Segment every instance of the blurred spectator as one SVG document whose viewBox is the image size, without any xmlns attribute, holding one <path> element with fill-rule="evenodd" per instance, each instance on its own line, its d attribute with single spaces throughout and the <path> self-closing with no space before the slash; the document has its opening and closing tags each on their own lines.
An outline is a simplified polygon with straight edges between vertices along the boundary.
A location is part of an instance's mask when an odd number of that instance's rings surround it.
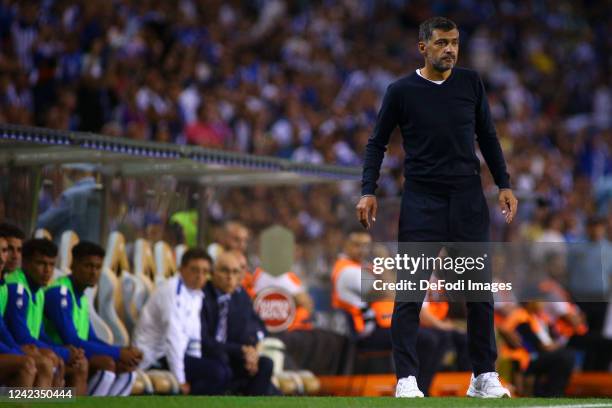
<svg viewBox="0 0 612 408">
<path fill-rule="evenodd" d="M 89 164 L 74 164 L 63 166 L 69 171 L 68 176 L 73 184 L 62 193 L 57 204 L 40 215 L 37 224 L 38 228 L 46 228 L 58 241 L 65 230 L 74 230 L 81 239 L 94 242 L 100 242 L 101 202 L 98 186 L 94 177 L 94 166 Z"/>
<path fill-rule="evenodd" d="M 550 327 L 542 309 L 542 303 L 537 301 L 525 302 L 523 307 L 516 308 L 505 321 L 500 330 L 508 344 L 502 347 L 502 354 L 510 355 L 509 350 L 513 350 L 521 369 L 527 374 L 536 376 L 533 388 L 533 395 L 539 397 L 552 397 L 564 395 L 566 387 L 573 369 L 575 355 L 574 351 L 563 346 L 563 342 L 558 340 L 555 336 L 554 330 Z"/>
<path fill-rule="evenodd" d="M 199 109 L 196 121 L 188 125 L 185 130 L 187 141 L 204 147 L 221 148 L 225 147 L 229 140 L 230 134 L 230 130 L 221 119 L 218 111 L 215 105 L 211 103 L 201 105 Z"/>
<path fill-rule="evenodd" d="M 593 216 L 587 220 L 587 232 L 585 242 L 577 248 L 582 252 L 570 257 L 569 290 L 578 305 L 585 312 L 590 332 L 601 334 L 603 327 L 608 304 L 605 300 L 608 299 L 610 283 L 612 279 L 612 244 L 606 240 L 606 227 L 604 218 Z"/>
</svg>

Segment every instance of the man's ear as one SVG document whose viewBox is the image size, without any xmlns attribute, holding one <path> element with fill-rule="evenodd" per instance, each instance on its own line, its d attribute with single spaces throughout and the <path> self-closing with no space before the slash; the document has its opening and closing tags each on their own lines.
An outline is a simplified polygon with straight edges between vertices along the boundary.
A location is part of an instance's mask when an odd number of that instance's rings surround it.
<svg viewBox="0 0 612 408">
<path fill-rule="evenodd" d="M 419 41 L 418 44 L 418 50 L 420 54 L 425 55 L 425 46 L 426 46 L 424 42 L 423 41 Z"/>
</svg>

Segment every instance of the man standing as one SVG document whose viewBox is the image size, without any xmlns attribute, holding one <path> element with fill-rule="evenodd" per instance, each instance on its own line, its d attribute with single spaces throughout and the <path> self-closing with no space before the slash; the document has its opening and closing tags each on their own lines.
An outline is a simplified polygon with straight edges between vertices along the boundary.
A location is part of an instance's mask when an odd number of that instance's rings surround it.
<svg viewBox="0 0 612 408">
<path fill-rule="evenodd" d="M 365 265 L 372 241 L 370 234 L 366 231 L 356 230 L 349 233 L 344 248 L 344 253 L 340 254 L 334 265 L 332 273 L 332 307 L 344 311 L 351 319 L 352 327 L 357 339 L 357 348 L 361 350 L 378 351 L 392 349 L 392 340 L 390 332 L 392 317 L 393 301 L 385 293 L 380 299 L 373 299 L 369 302 L 364 301 L 362 295 L 362 267 Z M 421 328 L 418 332 L 416 346 L 420 367 L 417 377 L 417 382 L 423 392 L 427 394 L 434 376 L 442 360 L 444 350 L 439 338 L 430 328 Z"/>
<path fill-rule="evenodd" d="M 517 201 L 512 192 L 503 155 L 492 120 L 483 84 L 477 73 L 467 69 L 455 68 L 459 49 L 459 32 L 455 24 L 446 18 L 434 17 L 422 23 L 419 28 L 419 51 L 424 57 L 425 66 L 391 84 L 385 94 L 374 131 L 366 147 L 362 184 L 362 196 L 357 206 L 357 217 L 367 229 L 376 218 L 377 205 L 375 193 L 381 165 L 391 133 L 396 126 L 400 127 L 406 156 L 404 173 L 405 181 L 399 224 L 398 242 L 485 242 L 489 240 L 489 215 L 479 176 L 480 164 L 475 152 L 474 134 L 484 158 L 500 191 L 499 204 L 508 224 L 516 214 Z M 474 372 L 468 395 L 475 397 L 509 397 L 510 393 L 500 383 L 495 369 L 496 351 L 493 327 L 493 302 L 468 302 L 468 322 L 469 350 Z M 392 323 L 392 341 L 398 381 L 396 397 L 423 397 L 415 378 L 419 371 L 416 349 L 416 339 L 422 302 L 395 302 Z"/>
</svg>

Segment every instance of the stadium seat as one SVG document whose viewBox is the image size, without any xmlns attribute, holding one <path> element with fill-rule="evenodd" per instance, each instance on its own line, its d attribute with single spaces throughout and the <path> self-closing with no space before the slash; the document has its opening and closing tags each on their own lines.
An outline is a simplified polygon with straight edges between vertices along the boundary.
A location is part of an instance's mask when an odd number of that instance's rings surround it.
<svg viewBox="0 0 612 408">
<path fill-rule="evenodd" d="M 62 273 L 63 276 L 71 273 L 70 269 L 72 262 L 72 249 L 75 245 L 79 243 L 79 236 L 73 231 L 69 230 L 62 233 L 60 241 L 59 249 L 58 266 Z"/>
<path fill-rule="evenodd" d="M 176 273 L 177 265 L 175 261 L 174 255 L 169 245 L 163 241 L 157 241 L 154 246 L 155 274 L 155 285 L 158 285 Z"/>
<path fill-rule="evenodd" d="M 94 300 L 96 296 L 97 291 L 97 287 L 86 289 L 85 294 L 89 300 L 90 320 L 93 327 L 95 333 L 98 338 L 105 342 L 109 344 L 114 344 L 114 339 L 113 332 L 106 322 L 102 319 L 95 308 Z"/>
<path fill-rule="evenodd" d="M 174 251 L 177 268 L 181 263 L 183 254 L 187 251 L 188 247 L 184 244 L 180 244 L 175 247 Z"/>
<path fill-rule="evenodd" d="M 138 239 L 134 245 L 133 264 L 134 265 L 133 274 L 125 277 L 125 283 L 129 286 L 133 286 L 133 291 L 128 297 L 123 300 L 129 304 L 133 304 L 135 309 L 136 314 L 131 318 L 137 319 L 137 313 L 145 304 L 149 296 L 154 290 L 156 286 L 154 279 L 156 269 L 149 242 L 143 239 Z"/>
<path fill-rule="evenodd" d="M 47 230 L 43 228 L 38 228 L 34 233 L 34 238 L 43 239 L 53 240 L 51 233 Z"/>
<path fill-rule="evenodd" d="M 151 247 L 151 245 L 146 239 L 139 238 L 134 242 L 133 270 L 135 276 L 146 276 L 155 286 L 156 272 L 156 266 Z"/>
<path fill-rule="evenodd" d="M 130 273 L 124 273 L 120 278 L 120 285 L 123 301 L 123 321 L 130 336 L 135 327 L 139 316 L 139 305 L 141 308 L 148 297 L 148 292 L 144 287 L 143 283 L 134 275 Z"/>
<path fill-rule="evenodd" d="M 262 339 L 258 346 L 260 353 L 265 356 L 269 358 L 273 361 L 273 373 L 277 374 L 283 371 L 284 367 L 285 351 L 285 345 L 280 339 L 269 337 L 265 337 L 267 338 Z"/>
<path fill-rule="evenodd" d="M 154 393 L 154 389 L 153 384 L 151 380 L 146 373 L 141 370 L 136 370 L 137 377 L 132 389 L 131 395 L 150 395 Z"/>
<path fill-rule="evenodd" d="M 143 274 L 123 273 L 120 279 L 121 288 L 123 300 L 123 320 L 129 333 L 131 334 L 138 320 L 140 311 L 144 306 L 155 287 L 154 283 L 150 280 L 148 276 Z"/>
<path fill-rule="evenodd" d="M 311 371 L 306 370 L 292 371 L 284 369 L 285 363 L 285 344 L 278 338 L 267 337 L 262 340 L 259 345 L 261 354 L 269 358 L 273 361 L 273 382 L 281 392 L 285 395 L 303 394 L 310 395 L 318 394 L 320 387 L 320 382 Z"/>
<path fill-rule="evenodd" d="M 110 328 L 113 334 L 113 344 L 117 345 L 126 346 L 129 344 L 129 334 L 118 313 L 123 310 L 122 292 L 119 286 L 119 281 L 118 276 L 125 272 L 129 267 L 125 253 L 125 240 L 122 234 L 118 232 L 112 232 L 109 237 L 101 275 L 98 287 L 96 299 L 97 309 L 100 315 Z"/>
<path fill-rule="evenodd" d="M 175 376 L 169 371 L 153 369 L 154 370 L 149 370 L 145 373 L 151 381 L 153 388 L 155 394 L 168 395 L 175 395 L 180 393 L 180 386 Z"/>
</svg>

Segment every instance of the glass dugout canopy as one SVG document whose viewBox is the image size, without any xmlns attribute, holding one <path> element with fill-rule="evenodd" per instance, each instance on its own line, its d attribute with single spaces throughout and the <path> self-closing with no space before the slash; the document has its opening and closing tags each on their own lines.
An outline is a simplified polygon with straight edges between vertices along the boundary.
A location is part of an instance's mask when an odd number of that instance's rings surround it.
<svg viewBox="0 0 612 408">
<path fill-rule="evenodd" d="M 359 181 L 362 169 L 354 167 L 300 163 L 285 159 L 247 154 L 193 146 L 135 140 L 101 135 L 87 132 L 76 132 L 55 130 L 6 124 L 0 124 L 0 165 L 14 167 L 33 167 L 53 164 L 86 163 L 96 164 L 96 170 L 103 174 L 128 177 L 172 175 L 183 181 L 194 181 L 206 186 L 286 185 L 334 182 L 345 180 Z"/>
</svg>

